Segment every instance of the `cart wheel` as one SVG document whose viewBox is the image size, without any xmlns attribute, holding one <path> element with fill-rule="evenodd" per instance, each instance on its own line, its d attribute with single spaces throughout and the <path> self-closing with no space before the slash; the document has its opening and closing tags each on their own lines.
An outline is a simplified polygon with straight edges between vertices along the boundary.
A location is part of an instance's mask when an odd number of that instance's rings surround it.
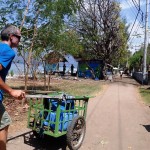
<svg viewBox="0 0 150 150">
<path fill-rule="evenodd" d="M 39 133 L 38 133 L 34 130 L 32 130 L 33 134 L 36 138 L 40 138 Z"/>
<path fill-rule="evenodd" d="M 72 121 L 70 125 L 67 130 L 67 135 L 66 133 L 68 148 L 69 146 L 70 150 L 78 150 L 82 144 L 82 143 L 84 139 L 86 130 L 86 126 L 84 117 L 80 116 L 76 117 L 72 120 Z"/>
</svg>

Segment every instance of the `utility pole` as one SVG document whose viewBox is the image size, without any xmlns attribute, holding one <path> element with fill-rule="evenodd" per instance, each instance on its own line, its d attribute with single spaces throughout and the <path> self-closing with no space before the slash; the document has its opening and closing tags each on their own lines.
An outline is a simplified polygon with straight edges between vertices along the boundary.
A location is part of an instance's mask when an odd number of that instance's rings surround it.
<svg viewBox="0 0 150 150">
<path fill-rule="evenodd" d="M 148 40 L 148 14 L 149 4 L 149 0 L 146 0 L 146 8 L 145 23 L 145 34 L 144 43 L 144 47 L 143 62 L 143 83 L 145 81 L 146 77 L 147 65 L 146 64 L 147 60 L 146 62 L 147 58 L 147 54 Z"/>
</svg>

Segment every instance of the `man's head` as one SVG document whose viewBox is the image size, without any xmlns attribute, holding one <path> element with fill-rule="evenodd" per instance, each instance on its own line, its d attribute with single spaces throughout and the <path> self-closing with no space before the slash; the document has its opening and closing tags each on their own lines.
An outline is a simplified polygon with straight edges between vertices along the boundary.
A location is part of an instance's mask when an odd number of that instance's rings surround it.
<svg viewBox="0 0 150 150">
<path fill-rule="evenodd" d="M 20 41 L 21 36 L 21 32 L 20 32 L 19 28 L 15 27 L 17 26 L 12 25 L 9 25 L 5 26 L 3 30 L 1 32 L 1 37 L 2 41 L 8 41 L 9 42 L 11 47 L 17 47 Z"/>
</svg>

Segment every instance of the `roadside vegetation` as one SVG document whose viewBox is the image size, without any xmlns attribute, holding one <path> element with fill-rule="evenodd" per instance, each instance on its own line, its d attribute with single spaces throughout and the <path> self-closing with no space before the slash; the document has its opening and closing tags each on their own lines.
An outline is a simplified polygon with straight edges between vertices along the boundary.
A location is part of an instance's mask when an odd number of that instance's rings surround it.
<svg viewBox="0 0 150 150">
<path fill-rule="evenodd" d="M 129 59 L 129 64 L 130 68 L 128 69 L 132 70 L 133 69 L 137 72 L 142 71 L 143 57 L 144 46 L 142 45 L 140 49 L 133 54 Z M 148 44 L 147 51 L 147 55 L 148 53 L 147 58 L 147 69 L 148 71 L 148 67 L 150 64 L 150 54 L 149 56 L 150 52 L 150 44 Z"/>
<path fill-rule="evenodd" d="M 139 90 L 142 97 L 146 105 L 150 105 L 150 89 L 148 88 L 140 88 Z"/>
<path fill-rule="evenodd" d="M 78 96 L 93 96 L 97 94 L 97 93 L 101 91 L 102 87 L 102 86 L 101 82 L 87 79 L 83 80 L 75 81 L 64 80 L 57 85 L 52 86 L 54 87 L 52 88 L 57 89 L 60 91 L 65 91 L 67 93 Z"/>
<path fill-rule="evenodd" d="M 50 91 L 63 91 L 63 92 L 77 96 L 86 96 L 86 95 L 90 96 L 94 96 L 102 90 L 103 82 L 104 81 L 97 81 L 90 79 L 85 79 L 79 78 L 78 80 L 74 80 L 74 78 L 67 79 L 55 78 L 55 76 L 51 78 L 50 89 Z M 29 80 L 29 87 L 30 87 L 29 91 L 37 91 L 42 90 L 44 89 L 43 80 L 38 80 L 38 82 L 34 82 L 33 80 Z M 6 82 L 13 88 L 19 88 L 24 89 L 24 81 L 22 80 L 16 80 L 14 83 L 14 79 L 10 79 Z"/>
</svg>

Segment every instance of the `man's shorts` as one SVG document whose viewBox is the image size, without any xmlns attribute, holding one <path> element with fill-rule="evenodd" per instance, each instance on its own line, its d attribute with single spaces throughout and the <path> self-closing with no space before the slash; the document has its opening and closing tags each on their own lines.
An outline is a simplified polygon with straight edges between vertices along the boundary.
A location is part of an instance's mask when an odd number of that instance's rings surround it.
<svg viewBox="0 0 150 150">
<path fill-rule="evenodd" d="M 11 122 L 12 122 L 10 117 L 8 113 L 5 109 L 5 108 L 1 102 L 0 104 L 0 130 L 11 124 Z"/>
</svg>

